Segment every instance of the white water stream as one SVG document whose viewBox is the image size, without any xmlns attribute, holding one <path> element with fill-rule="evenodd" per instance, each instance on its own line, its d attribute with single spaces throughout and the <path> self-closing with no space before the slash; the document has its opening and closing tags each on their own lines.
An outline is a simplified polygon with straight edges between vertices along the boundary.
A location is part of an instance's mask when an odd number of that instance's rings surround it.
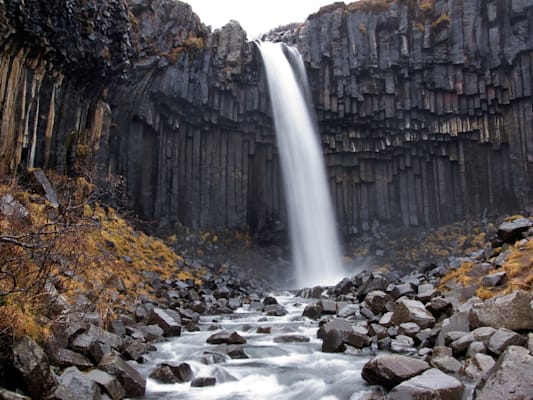
<svg viewBox="0 0 533 400">
<path fill-rule="evenodd" d="M 297 298 L 286 294 L 276 297 L 279 303 L 285 306 L 289 314 L 283 317 L 264 317 L 264 314 L 251 311 L 247 307 L 237 310 L 235 314 L 223 316 L 202 317 L 201 327 L 206 330 L 214 318 L 223 329 L 237 332 L 248 340 L 243 349 L 251 358 L 232 360 L 228 358 L 224 363 L 207 365 L 201 361 L 203 353 L 217 346 L 206 344 L 206 339 L 215 331 L 184 332 L 183 336 L 166 341 L 157 345 L 158 351 L 149 354 L 146 364 L 141 365 L 142 371 L 146 376 L 159 364 L 165 362 L 187 362 L 192 368 L 195 376 L 217 376 L 217 383 L 214 387 L 192 388 L 189 383 L 177 384 L 162 384 L 148 378 L 145 399 L 258 400 L 262 399 L 275 400 L 356 400 L 369 391 L 360 374 L 362 367 L 370 358 L 369 354 L 322 353 L 321 348 L 322 340 L 316 338 L 317 322 L 301 317 L 305 302 L 314 301 Z M 273 341 L 276 336 L 289 333 L 307 336 L 311 339 L 309 343 L 277 343 Z M 256 332 L 258 327 L 271 327 L 272 334 L 260 334 Z"/>
<path fill-rule="evenodd" d="M 335 220 L 318 133 L 312 110 L 307 100 L 309 90 L 303 61 L 296 49 L 277 43 L 264 42 L 258 44 L 266 70 L 280 156 L 288 211 L 292 254 L 296 273 L 297 287 L 335 284 L 347 275 L 344 271 Z"/>
</svg>

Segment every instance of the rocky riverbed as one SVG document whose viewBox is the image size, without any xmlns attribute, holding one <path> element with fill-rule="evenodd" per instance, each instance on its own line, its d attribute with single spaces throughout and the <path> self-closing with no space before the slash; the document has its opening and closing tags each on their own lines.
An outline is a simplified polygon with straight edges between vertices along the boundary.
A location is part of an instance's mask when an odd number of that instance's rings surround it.
<svg viewBox="0 0 533 400">
<path fill-rule="evenodd" d="M 27 336 L 19 338 L 12 348 L 12 364 L 3 368 L 2 376 L 12 378 L 0 393 L 0 399 L 18 399 L 24 397 L 12 391 L 17 389 L 34 398 L 80 399 L 165 398 L 250 398 L 407 399 L 433 398 L 450 399 L 525 399 L 530 397 L 533 366 L 533 317 L 530 263 L 520 270 L 516 260 L 528 256 L 533 237 L 532 221 L 528 218 L 512 218 L 500 225 L 497 235 L 483 249 L 462 258 L 453 258 L 439 265 L 429 264 L 398 279 L 391 274 L 366 271 L 344 279 L 333 287 L 313 287 L 294 292 L 274 292 L 262 282 L 254 279 L 237 279 L 240 270 L 234 266 L 213 266 L 200 282 L 187 279 L 161 279 L 155 274 L 146 277 L 156 296 L 139 298 L 114 319 L 105 321 L 95 312 L 79 313 L 54 326 L 44 349 Z"/>
</svg>

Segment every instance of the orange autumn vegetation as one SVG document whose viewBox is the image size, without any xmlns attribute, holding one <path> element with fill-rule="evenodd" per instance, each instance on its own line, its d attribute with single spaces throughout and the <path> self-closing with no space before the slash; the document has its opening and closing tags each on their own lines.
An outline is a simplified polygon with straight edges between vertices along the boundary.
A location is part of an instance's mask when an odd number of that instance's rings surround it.
<svg viewBox="0 0 533 400">
<path fill-rule="evenodd" d="M 103 321 L 108 321 L 123 307 L 134 304 L 139 296 L 156 296 L 145 273 L 156 274 L 162 279 L 194 279 L 198 285 L 201 271 L 193 273 L 186 267 L 180 267 L 182 258 L 160 240 L 135 230 L 111 208 L 105 207 L 93 200 L 95 187 L 82 178 L 75 180 L 49 173 L 50 178 L 57 190 L 61 205 L 56 209 L 40 195 L 30 193 L 30 189 L 11 184 L 0 184 L 0 197 L 9 193 L 30 213 L 26 216 L 14 214 L 10 216 L 0 213 L 0 336 L 15 336 L 26 334 L 40 341 L 47 337 L 48 325 L 54 317 L 50 312 L 55 297 L 46 288 L 51 282 L 71 305 L 76 304 L 76 298 L 81 294 L 90 299 L 95 305 Z"/>
</svg>

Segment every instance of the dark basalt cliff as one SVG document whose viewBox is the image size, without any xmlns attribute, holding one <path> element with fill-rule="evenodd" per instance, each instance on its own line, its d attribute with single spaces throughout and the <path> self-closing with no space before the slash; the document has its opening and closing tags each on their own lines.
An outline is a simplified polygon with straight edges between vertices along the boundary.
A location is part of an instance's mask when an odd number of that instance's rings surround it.
<svg viewBox="0 0 533 400">
<path fill-rule="evenodd" d="M 264 75 L 256 46 L 248 41 L 239 24 L 233 22 L 211 33 L 186 4 L 169 0 L 87 1 L 24 2 L 0 0 L 0 37 L 2 41 L 0 97 L 2 126 L 0 137 L 2 171 L 14 171 L 18 166 L 41 165 L 72 172 L 88 151 L 101 179 L 112 173 L 125 176 L 131 206 L 142 218 L 172 226 L 176 221 L 194 227 L 250 227 L 257 232 L 285 219 L 281 179 Z M 407 226 L 438 224 L 471 215 L 526 207 L 533 187 L 533 3 L 529 0 L 400 0 L 393 2 L 384 0 L 326 6 L 296 29 L 273 33 L 269 36 L 298 46 L 306 61 L 339 222 L 345 234 L 370 229 L 374 221 Z"/>
</svg>

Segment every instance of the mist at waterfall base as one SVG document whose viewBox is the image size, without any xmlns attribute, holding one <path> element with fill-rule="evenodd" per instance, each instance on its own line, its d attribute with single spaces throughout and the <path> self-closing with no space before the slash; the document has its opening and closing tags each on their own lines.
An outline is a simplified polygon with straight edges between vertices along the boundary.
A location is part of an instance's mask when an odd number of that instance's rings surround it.
<svg viewBox="0 0 533 400">
<path fill-rule="evenodd" d="M 346 275 L 343 264 L 332 204 L 330 196 L 323 157 L 318 137 L 318 130 L 308 99 L 309 89 L 303 61 L 297 50 L 280 43 L 257 42 L 266 71 L 280 157 L 288 214 L 292 256 L 296 274 L 296 286 L 301 288 L 318 285 L 333 285 Z"/>
</svg>

